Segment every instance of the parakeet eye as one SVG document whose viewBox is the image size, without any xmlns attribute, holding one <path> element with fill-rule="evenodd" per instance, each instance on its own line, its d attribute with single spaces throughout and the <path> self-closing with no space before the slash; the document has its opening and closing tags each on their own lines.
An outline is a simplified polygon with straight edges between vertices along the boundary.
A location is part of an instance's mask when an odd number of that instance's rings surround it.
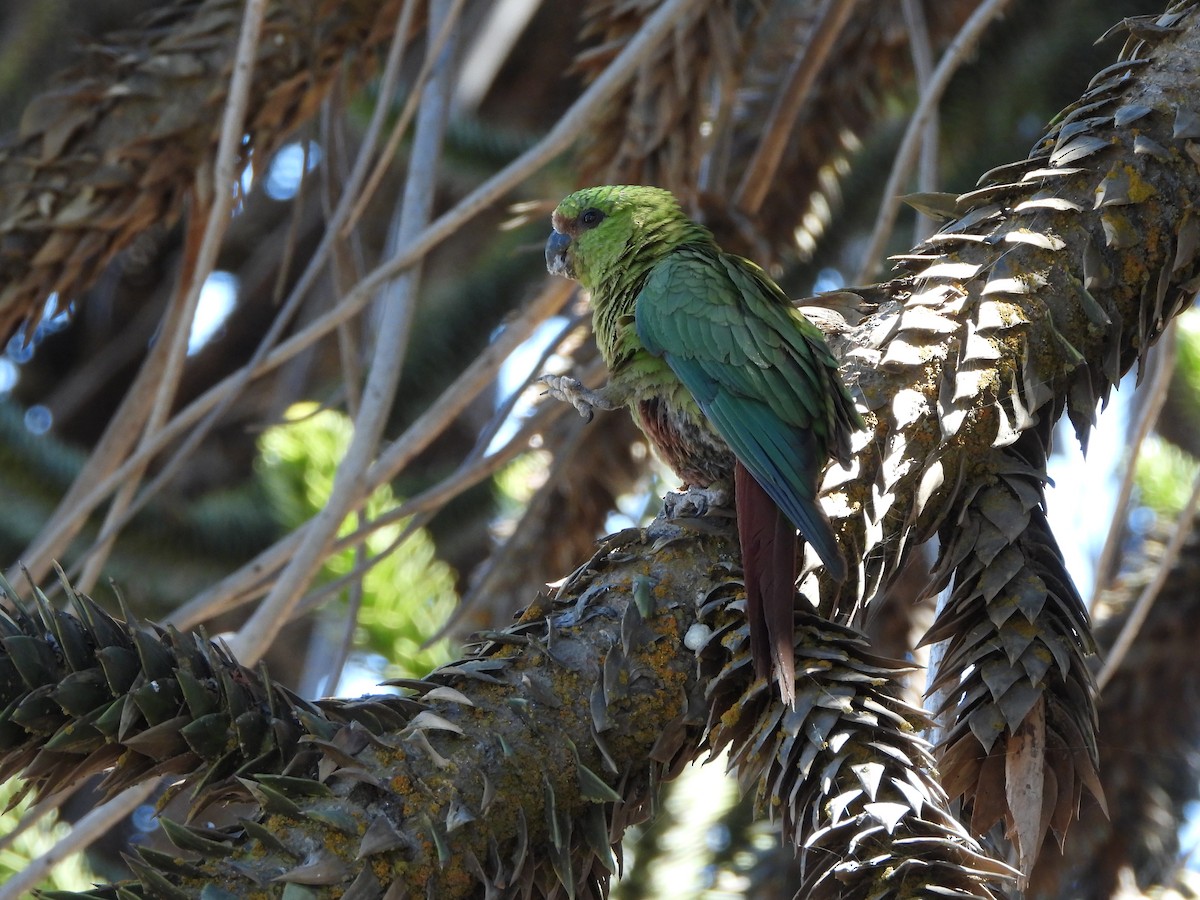
<svg viewBox="0 0 1200 900">
<path fill-rule="evenodd" d="M 599 210 L 595 208 L 590 208 L 581 213 L 579 220 L 582 225 L 587 228 L 595 227 L 604 218 L 604 214 Z"/>
</svg>

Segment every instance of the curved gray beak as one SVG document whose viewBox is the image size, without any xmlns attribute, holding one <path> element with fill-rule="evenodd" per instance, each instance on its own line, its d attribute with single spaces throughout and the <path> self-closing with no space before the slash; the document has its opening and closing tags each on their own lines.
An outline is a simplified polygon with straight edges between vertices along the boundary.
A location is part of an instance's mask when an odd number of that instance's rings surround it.
<svg viewBox="0 0 1200 900">
<path fill-rule="evenodd" d="M 548 273 L 574 279 L 574 273 L 567 255 L 567 251 L 571 243 L 571 237 L 554 229 L 547 241 L 545 249 L 545 255 Z"/>
</svg>

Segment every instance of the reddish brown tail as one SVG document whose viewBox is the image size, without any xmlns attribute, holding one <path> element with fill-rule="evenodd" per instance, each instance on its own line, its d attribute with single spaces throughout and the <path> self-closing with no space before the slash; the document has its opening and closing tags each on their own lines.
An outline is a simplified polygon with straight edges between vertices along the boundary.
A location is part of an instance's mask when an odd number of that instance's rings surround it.
<svg viewBox="0 0 1200 900">
<path fill-rule="evenodd" d="M 769 677 L 774 668 L 784 703 L 794 704 L 795 678 L 794 645 L 794 609 L 797 562 L 796 529 L 740 461 L 735 464 L 735 501 L 746 590 L 751 650 L 757 675 Z"/>
</svg>

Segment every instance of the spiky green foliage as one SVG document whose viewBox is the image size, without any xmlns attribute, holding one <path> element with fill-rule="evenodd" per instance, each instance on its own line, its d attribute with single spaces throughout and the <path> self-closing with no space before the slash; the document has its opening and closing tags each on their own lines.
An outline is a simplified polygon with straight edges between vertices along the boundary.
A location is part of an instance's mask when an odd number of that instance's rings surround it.
<svg viewBox="0 0 1200 900">
<path fill-rule="evenodd" d="M 1074 827 L 1065 848 L 1046 847 L 1033 874 L 1027 897 L 1048 900 L 1066 896 L 1111 897 L 1128 890 L 1129 879 L 1148 894 L 1150 886 L 1169 886 L 1189 878 L 1188 823 L 1200 783 L 1200 757 L 1193 751 L 1200 736 L 1200 703 L 1194 690 L 1195 633 L 1200 625 L 1200 533 L 1194 520 L 1187 538 L 1162 583 L 1160 592 L 1140 630 L 1140 639 L 1107 683 L 1100 701 L 1100 775 L 1108 801 L 1107 816 L 1090 815 Z M 1162 522 L 1150 535 L 1118 584 L 1100 597 L 1099 613 L 1109 615 L 1097 631 L 1097 641 L 1106 657 L 1142 593 L 1162 576 L 1163 556 L 1171 534 Z"/>
<path fill-rule="evenodd" d="M 934 627 L 934 636 L 953 640 L 937 677 L 950 691 L 946 773 L 954 793 L 987 805 L 977 823 L 1005 819 L 1017 840 L 1022 868 L 1028 871 L 1046 828 L 1064 826 L 1082 785 L 1094 784 L 1094 703 L 1081 659 L 1090 646 L 1085 616 L 1039 509 L 1050 424 L 1065 410 L 1084 441 L 1099 402 L 1194 295 L 1200 262 L 1195 165 L 1187 150 L 1198 114 L 1191 94 L 1175 87 L 1200 77 L 1193 53 L 1200 36 L 1194 5 L 1186 2 L 1151 26 L 1136 22 L 1122 59 L 1101 73 L 1024 160 L 983 176 L 981 189 L 953 200 L 953 220 L 902 261 L 904 307 L 880 315 L 849 354 L 878 369 L 878 382 L 860 382 L 880 426 L 872 443 L 860 449 L 858 479 L 829 486 L 834 504 L 853 510 L 842 532 L 865 561 L 865 579 L 837 599 L 837 608 L 849 614 L 894 573 L 907 545 L 942 533 L 941 583 L 953 583 L 953 594 Z M 1187 73 L 1155 62 L 1158 54 L 1186 62 Z M 979 747 L 992 748 L 985 765 L 972 753 Z"/>
<path fill-rule="evenodd" d="M 1036 856 L 1049 829 L 1061 845 L 1079 808 L 1083 788 L 1104 804 L 1098 775 L 1097 720 L 1093 699 L 1096 688 L 1086 659 L 1095 651 L 1085 608 L 1067 573 L 1043 512 L 1044 436 L 1036 429 L 1025 432 L 1015 445 L 1000 451 L 994 464 L 1001 477 L 978 492 L 952 528 L 945 529 L 934 583 L 942 588 L 953 578 L 954 586 L 925 642 L 945 641 L 931 692 L 952 725 L 942 737 L 940 766 L 943 783 L 952 797 L 966 796 L 972 832 L 983 835 L 1001 820 L 1016 842 L 1026 871 Z"/>
<path fill-rule="evenodd" d="M 75 614 L 55 610 L 38 591 L 29 605 L 21 604 L 12 588 L 0 581 L 0 592 L 13 607 L 0 613 L 0 745 L 3 749 L 0 780 L 22 771 L 27 789 L 43 795 L 87 776 L 112 769 L 99 787 L 106 796 L 154 775 L 186 776 L 197 807 L 202 806 L 241 776 L 282 771 L 295 762 L 304 730 L 300 717 L 318 715 L 318 709 L 235 663 L 222 648 L 199 636 L 137 623 L 129 614 L 123 624 L 112 619 L 102 608 L 64 583 Z"/>
<path fill-rule="evenodd" d="M 706 743 L 713 753 L 726 749 L 744 791 L 756 791 L 761 808 L 782 820 L 783 832 L 804 857 L 803 878 L 796 895 L 811 898 L 868 898 L 929 896 L 938 891 L 961 897 L 994 897 L 993 889 L 1015 873 L 988 856 L 949 811 L 946 794 L 938 783 L 930 746 L 919 736 L 930 724 L 924 713 L 899 699 L 896 683 L 903 666 L 873 655 L 863 635 L 813 616 L 800 615 L 796 624 L 796 704 L 791 710 L 776 702 L 768 686 L 759 681 L 748 690 L 743 680 L 748 627 L 734 618 L 707 636 L 698 651 L 702 671 L 712 672 L 706 698 L 709 708 Z M 709 604 L 726 603 L 727 599 L 710 596 Z"/>
<path fill-rule="evenodd" d="M 72 596 L 77 615 L 52 611 L 38 596 L 5 619 L 0 646 L 0 702 L 6 707 L 2 774 L 23 767 L 38 790 L 52 790 L 103 766 L 115 766 L 103 784 L 109 791 L 156 772 L 182 775 L 195 813 L 229 802 L 248 803 L 253 811 L 229 826 L 163 825 L 182 858 L 142 850 L 127 896 L 208 897 L 213 890 L 286 896 L 287 885 L 306 885 L 318 896 L 380 897 L 390 887 L 447 898 L 473 896 L 482 884 L 511 885 L 523 897 L 603 896 L 617 864 L 621 834 L 648 814 L 657 787 L 707 746 L 731 743 L 751 782 L 761 766 L 798 798 L 784 812 L 787 833 L 813 861 L 814 896 L 827 896 L 847 876 L 857 887 L 840 897 L 901 896 L 913 886 L 951 877 L 971 896 L 986 897 L 1003 870 L 985 863 L 980 846 L 954 825 L 944 797 L 930 779 L 927 752 L 913 730 L 920 716 L 895 699 L 888 677 L 895 667 L 872 657 L 854 632 L 812 621 L 803 624 L 801 708 L 783 719 L 763 682 L 753 690 L 745 620 L 740 613 L 736 542 L 731 532 L 695 533 L 661 523 L 615 536 L 549 600 L 527 611 L 517 626 L 486 636 L 473 653 L 420 681 L 403 680 L 413 695 L 305 703 L 237 664 L 201 638 L 115 622 L 84 596 Z M 919 845 L 923 862 L 896 873 L 851 855 L 830 879 L 830 847 L 856 834 L 874 859 L 901 860 L 903 847 Z M 870 762 L 872 744 L 886 746 L 893 763 L 876 773 Z M 811 820 L 813 791 L 828 801 L 829 822 Z M 708 565 L 679 566 L 680 559 L 709 560 Z M 904 775 L 903 756 L 919 771 Z M 687 645 L 701 648 L 699 668 Z"/>
</svg>

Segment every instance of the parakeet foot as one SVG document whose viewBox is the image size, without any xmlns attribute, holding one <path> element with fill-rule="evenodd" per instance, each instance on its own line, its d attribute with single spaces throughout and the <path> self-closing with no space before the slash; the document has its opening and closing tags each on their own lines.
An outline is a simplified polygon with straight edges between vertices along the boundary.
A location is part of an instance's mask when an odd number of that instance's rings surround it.
<svg viewBox="0 0 1200 900">
<path fill-rule="evenodd" d="M 570 403 L 584 419 L 590 422 L 594 414 L 594 409 L 612 409 L 615 405 L 600 391 L 594 391 L 585 387 L 579 380 L 573 377 L 547 374 L 539 377 L 539 381 L 547 387 L 545 394 L 557 400 Z"/>
<path fill-rule="evenodd" d="M 664 498 L 664 514 L 668 519 L 695 518 L 706 516 L 730 508 L 730 498 L 728 489 L 718 485 L 705 488 L 690 486 L 685 491 L 668 493 Z"/>
</svg>

